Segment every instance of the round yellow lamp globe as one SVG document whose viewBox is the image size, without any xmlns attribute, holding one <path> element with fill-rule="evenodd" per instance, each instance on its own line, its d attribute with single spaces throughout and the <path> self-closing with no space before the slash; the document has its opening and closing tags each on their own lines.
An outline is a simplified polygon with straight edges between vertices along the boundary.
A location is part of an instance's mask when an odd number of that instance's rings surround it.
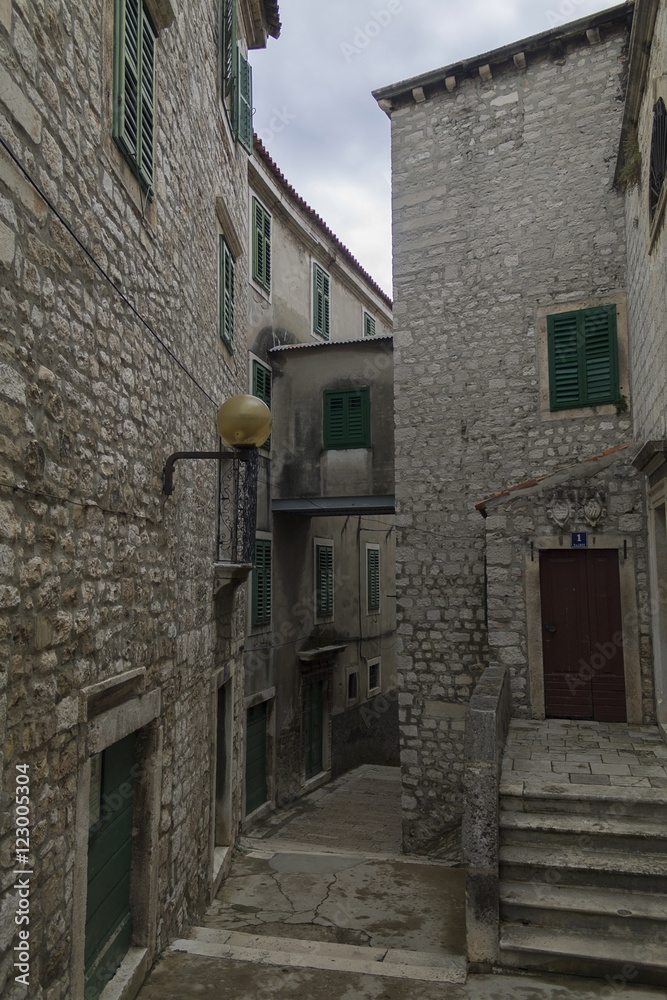
<svg viewBox="0 0 667 1000">
<path fill-rule="evenodd" d="M 272 425 L 272 415 L 267 405 L 258 397 L 243 394 L 231 397 L 219 408 L 217 416 L 217 426 L 220 437 L 229 445 L 238 447 L 261 446 L 270 436 Z"/>
</svg>

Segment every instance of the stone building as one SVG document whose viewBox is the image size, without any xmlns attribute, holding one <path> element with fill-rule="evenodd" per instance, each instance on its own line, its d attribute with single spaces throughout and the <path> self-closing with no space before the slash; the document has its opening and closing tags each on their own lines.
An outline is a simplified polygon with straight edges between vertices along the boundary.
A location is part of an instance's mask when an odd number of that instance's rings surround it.
<svg viewBox="0 0 667 1000">
<path fill-rule="evenodd" d="M 646 721 L 654 720 L 645 500 L 642 480 L 632 465 L 633 424 L 646 405 L 629 372 L 628 309 L 637 310 L 626 268 L 624 195 L 612 183 L 622 119 L 632 5 L 624 5 L 374 93 L 392 124 L 396 433 L 397 591 L 399 693 L 405 844 L 419 849 L 458 820 L 464 721 L 469 696 L 487 664 L 504 664 L 510 673 L 514 716 Z M 598 669 L 579 671 L 599 650 L 607 650 Z M 646 137 L 648 110 L 640 123 Z"/>
<path fill-rule="evenodd" d="M 72 1000 L 97 996 L 115 971 L 132 991 L 160 951 L 208 902 L 242 817 L 244 591 L 234 555 L 218 548 L 218 475 L 214 462 L 179 462 L 171 497 L 162 492 L 161 472 L 168 454 L 184 450 L 218 450 L 215 415 L 220 402 L 247 387 L 248 152 L 252 146 L 250 49 L 261 48 L 280 30 L 276 0 L 198 0 L 178 7 L 169 0 L 104 0 L 83 5 L 67 0 L 30 4 L 0 2 L 0 267 L 2 279 L 0 383 L 1 461 L 0 472 L 0 737 L 2 894 L 0 904 L 0 993 L 9 999 Z M 240 347 L 232 362 L 221 333 Z M 223 510 L 228 523 L 236 517 L 233 499 Z M 17 884 L 15 870 L 26 871 L 27 888 Z M 118 852 L 107 850 L 112 824 Z"/>
<path fill-rule="evenodd" d="M 271 405 L 275 428 L 261 458 L 256 565 L 248 598 L 249 633 L 246 645 L 245 700 L 249 730 L 245 810 L 249 823 L 349 768 L 363 762 L 399 763 L 395 663 L 392 314 L 390 300 L 286 180 L 257 139 L 250 169 L 250 214 L 254 252 L 249 291 L 248 388 Z"/>
<path fill-rule="evenodd" d="M 667 239 L 665 235 L 665 205 L 667 201 L 667 111 L 667 4 L 658 0 L 641 0 L 636 9 L 630 46 L 630 67 L 616 180 L 625 185 L 626 231 L 628 258 L 628 311 L 631 334 L 630 349 L 634 411 L 634 439 L 641 447 L 634 464 L 647 477 L 650 565 L 652 635 L 653 639 L 657 722 L 667 735 L 667 550 L 666 492 L 667 408 Z"/>
</svg>

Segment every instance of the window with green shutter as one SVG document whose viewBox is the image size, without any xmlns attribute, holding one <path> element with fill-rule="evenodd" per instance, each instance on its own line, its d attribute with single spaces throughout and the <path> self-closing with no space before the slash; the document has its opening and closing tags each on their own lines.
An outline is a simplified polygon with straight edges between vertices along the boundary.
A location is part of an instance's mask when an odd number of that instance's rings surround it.
<svg viewBox="0 0 667 1000">
<path fill-rule="evenodd" d="M 379 547 L 373 546 L 367 546 L 366 552 L 367 558 L 367 610 L 374 613 L 380 609 L 380 556 Z"/>
<path fill-rule="evenodd" d="M 221 43 L 220 47 L 222 96 L 228 110 L 233 107 L 236 67 L 235 61 L 237 44 L 236 39 L 236 0 L 222 0 L 221 25 Z"/>
<path fill-rule="evenodd" d="M 252 394 L 260 399 L 271 409 L 272 374 L 269 368 L 257 361 L 253 360 L 252 375 Z M 269 451 L 271 447 L 271 437 L 260 447 Z"/>
<path fill-rule="evenodd" d="M 255 558 L 252 576 L 252 626 L 268 625 L 271 620 L 271 540 L 257 539 L 255 546 Z"/>
<path fill-rule="evenodd" d="M 547 318 L 549 369 L 550 408 L 554 410 L 618 402 L 619 396 L 618 360 L 616 318 L 616 307 L 612 305 L 550 315 Z"/>
<path fill-rule="evenodd" d="M 257 198 L 253 197 L 252 202 L 253 226 L 252 271 L 253 279 L 268 292 L 271 286 L 271 216 Z"/>
<path fill-rule="evenodd" d="M 252 110 L 252 68 L 240 49 L 237 49 L 237 96 L 235 118 L 235 130 L 237 140 L 250 155 L 252 153 L 253 145 Z"/>
<path fill-rule="evenodd" d="M 370 387 L 329 390 L 325 390 L 323 396 L 323 440 L 325 449 L 337 449 L 370 447 Z"/>
<path fill-rule="evenodd" d="M 156 31 L 141 0 L 115 0 L 114 33 L 113 122 L 113 137 L 148 196 L 152 198 L 154 173 L 155 53 Z"/>
<path fill-rule="evenodd" d="M 234 261 L 230 250 L 223 236 L 219 236 L 219 280 L 220 314 L 219 319 L 220 327 L 220 336 L 230 350 L 233 350 L 234 342 Z"/>
<path fill-rule="evenodd" d="M 316 600 L 316 618 L 329 618 L 333 616 L 334 608 L 333 549 L 333 545 L 315 544 L 315 578 Z"/>
<path fill-rule="evenodd" d="M 364 337 L 371 337 L 376 335 L 376 320 L 369 313 L 364 311 L 363 317 Z"/>
<path fill-rule="evenodd" d="M 330 277 L 319 264 L 313 262 L 313 331 L 328 341 L 330 338 Z"/>
</svg>

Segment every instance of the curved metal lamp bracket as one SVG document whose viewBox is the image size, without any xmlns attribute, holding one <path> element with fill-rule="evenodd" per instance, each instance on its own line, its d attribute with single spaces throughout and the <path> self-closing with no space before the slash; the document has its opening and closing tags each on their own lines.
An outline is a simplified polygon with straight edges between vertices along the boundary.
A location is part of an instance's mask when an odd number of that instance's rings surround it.
<svg viewBox="0 0 667 1000">
<path fill-rule="evenodd" d="M 168 457 L 163 468 L 162 477 L 162 493 L 167 496 L 171 495 L 174 489 L 173 480 L 173 473 L 175 462 L 184 459 L 209 460 L 237 460 L 245 462 L 250 461 L 251 455 L 257 449 L 249 448 L 239 448 L 233 451 L 200 452 L 194 451 L 175 452 Z"/>
</svg>

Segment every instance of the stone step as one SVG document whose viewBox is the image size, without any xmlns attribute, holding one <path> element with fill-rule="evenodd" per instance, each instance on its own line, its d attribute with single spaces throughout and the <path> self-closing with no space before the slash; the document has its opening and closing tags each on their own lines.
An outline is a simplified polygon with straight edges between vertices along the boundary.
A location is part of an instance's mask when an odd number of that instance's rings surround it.
<svg viewBox="0 0 667 1000">
<path fill-rule="evenodd" d="M 667 893 L 667 855 L 644 852 L 636 854 L 595 849 L 517 845 L 499 847 L 500 880 L 566 885 L 593 886 L 660 893 Z"/>
<path fill-rule="evenodd" d="M 553 782 L 547 778 L 536 781 L 514 781 L 500 780 L 500 807 L 507 812 L 546 813 L 569 813 L 619 818 L 631 817 L 644 823 L 657 825 L 665 829 L 667 825 L 667 789 L 595 785 L 587 785 Z"/>
<path fill-rule="evenodd" d="M 622 987 L 634 983 L 664 986 L 667 981 L 667 944 L 653 941 L 623 940 L 600 933 L 573 933 L 561 930 L 537 928 L 505 923 L 501 925 L 500 944 L 500 957 L 502 965 L 546 972 L 604 978 L 610 977 L 612 983 L 618 983 Z"/>
<path fill-rule="evenodd" d="M 575 813 L 551 813 L 523 812 L 501 809 L 499 821 L 502 844 L 524 844 L 548 846 L 577 846 L 585 838 L 594 843 L 596 849 L 635 852 L 667 853 L 667 828 L 635 818 L 591 815 Z"/>
<path fill-rule="evenodd" d="M 566 930 L 599 931 L 622 938 L 638 936 L 651 940 L 660 934 L 667 944 L 667 895 L 655 893 L 588 887 L 541 884 L 508 881 L 500 883 L 500 912 L 502 920 L 512 923 Z"/>
<path fill-rule="evenodd" d="M 194 927 L 190 939 L 176 940 L 169 950 L 186 952 L 194 955 L 279 966 L 320 969 L 418 981 L 463 984 L 467 977 L 467 962 L 465 957 L 432 952 L 421 952 L 387 948 L 375 948 L 242 933 L 222 929 Z"/>
</svg>

